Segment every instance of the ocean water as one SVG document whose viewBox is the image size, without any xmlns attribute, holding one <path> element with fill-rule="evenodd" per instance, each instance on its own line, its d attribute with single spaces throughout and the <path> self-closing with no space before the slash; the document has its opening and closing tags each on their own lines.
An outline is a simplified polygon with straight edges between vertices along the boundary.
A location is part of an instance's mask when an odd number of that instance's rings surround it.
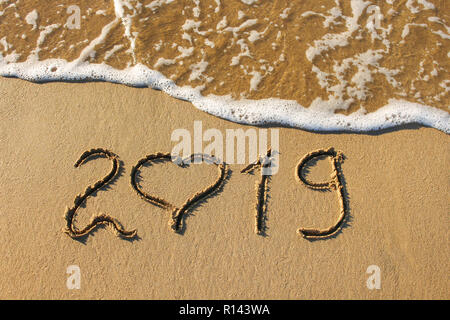
<svg viewBox="0 0 450 320">
<path fill-rule="evenodd" d="M 450 27 L 450 1 L 446 0 L 220 0 L 59 0 L 52 1 L 32 0 L 0 0 L 0 75 L 40 82 L 51 81 L 102 80 L 134 86 L 161 89 L 174 97 L 190 101 L 196 107 L 209 113 L 232 121 L 249 124 L 278 124 L 311 130 L 330 131 L 359 131 L 377 130 L 408 123 L 419 123 L 450 133 L 449 103 L 450 99 Z"/>
</svg>

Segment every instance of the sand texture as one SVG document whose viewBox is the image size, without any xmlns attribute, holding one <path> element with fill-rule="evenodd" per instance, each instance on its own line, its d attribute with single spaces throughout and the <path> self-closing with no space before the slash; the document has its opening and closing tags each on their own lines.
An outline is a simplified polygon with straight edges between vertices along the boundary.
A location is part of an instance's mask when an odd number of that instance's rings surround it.
<svg viewBox="0 0 450 320">
<path fill-rule="evenodd" d="M 251 128 L 219 119 L 197 110 L 189 103 L 174 99 L 161 92 L 105 83 L 62 83 L 34 84 L 22 80 L 1 78 L 0 83 L 0 228 L 0 298 L 103 299 L 311 299 L 326 298 L 377 299 L 430 298 L 449 299 L 449 219 L 449 136 L 435 129 L 411 126 L 396 130 L 365 134 L 324 134 L 280 127 L 280 164 L 278 173 L 263 181 L 267 207 L 264 234 L 255 234 L 256 187 L 261 181 L 259 170 L 249 174 L 240 173 L 246 165 L 228 164 L 225 180 L 218 190 L 186 211 L 181 232 L 170 230 L 171 212 L 139 197 L 131 183 L 132 168 L 148 155 L 170 152 L 174 145 L 170 138 L 172 131 L 178 128 L 192 129 L 195 120 L 201 120 L 204 128 L 230 129 Z M 193 164 L 183 169 L 169 162 L 156 162 L 138 167 L 139 183 L 142 190 L 178 208 L 198 192 L 214 184 L 221 174 L 217 165 Z M 344 187 L 348 213 L 342 227 L 331 237 L 323 239 L 306 239 L 298 233 L 299 228 L 325 230 L 337 222 L 342 212 L 340 198 L 330 184 L 323 191 L 309 188 L 298 180 L 296 169 L 301 159 L 313 150 L 330 148 L 342 152 L 340 184 Z M 138 240 L 119 238 L 110 227 L 97 227 L 85 236 L 74 239 L 62 231 L 67 227 L 66 209 L 73 207 L 75 198 L 111 172 L 115 175 L 96 190 L 78 207 L 75 223 L 79 231 L 88 225 L 92 216 L 104 215 L 118 220 L 125 231 L 137 230 Z M 307 180 L 314 183 L 329 182 L 333 170 L 328 159 L 321 159 L 309 166 Z M 66 268 L 75 264 L 81 269 L 81 290 L 68 290 Z M 381 271 L 381 290 L 369 290 L 366 285 L 369 265 L 378 265 Z M 73 166 L 85 151 L 101 148 L 110 151 L 115 156 L 94 158 L 77 167 Z M 113 159 L 117 159 L 118 169 L 114 170 Z"/>
</svg>

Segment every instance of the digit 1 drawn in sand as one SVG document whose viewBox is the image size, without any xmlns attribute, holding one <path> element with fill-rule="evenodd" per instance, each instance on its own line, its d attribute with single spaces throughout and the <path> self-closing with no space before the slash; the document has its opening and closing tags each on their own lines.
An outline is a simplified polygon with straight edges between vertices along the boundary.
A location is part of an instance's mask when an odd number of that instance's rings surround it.
<svg viewBox="0 0 450 320">
<path fill-rule="evenodd" d="M 327 149 L 320 149 L 309 153 L 302 158 L 296 167 L 295 176 L 298 179 L 308 187 L 315 190 L 329 190 L 334 189 L 337 191 L 340 208 L 340 215 L 336 224 L 326 229 L 311 229 L 301 228 L 297 231 L 306 238 L 324 238 L 332 235 L 337 232 L 342 225 L 348 213 L 348 205 L 344 198 L 344 187 L 340 167 L 340 163 L 343 159 L 343 154 L 339 151 L 336 152 L 332 147 Z M 307 180 L 302 173 L 303 170 L 308 162 L 322 156 L 326 156 L 330 159 L 333 171 L 331 175 L 331 180 L 327 182 L 315 183 Z"/>
<path fill-rule="evenodd" d="M 225 163 L 217 163 L 217 160 L 212 156 L 201 154 L 193 154 L 186 159 L 190 162 L 200 156 L 209 163 L 212 163 L 218 167 L 218 176 L 216 181 L 191 197 L 179 208 L 162 198 L 149 194 L 142 190 L 136 180 L 137 174 L 142 166 L 147 163 L 158 161 L 170 162 L 183 168 L 189 167 L 186 160 L 180 163 L 173 163 L 171 153 L 161 153 L 157 153 L 151 154 L 140 160 L 138 162 L 132 169 L 131 174 L 131 185 L 132 187 L 142 199 L 146 200 L 153 204 L 171 212 L 171 218 L 169 221 L 170 228 L 175 232 L 180 233 L 182 229 L 182 223 L 185 213 L 198 202 L 214 194 L 225 180 L 227 173 L 227 167 Z"/>
<path fill-rule="evenodd" d="M 92 149 L 83 153 L 74 166 L 77 168 L 88 161 L 94 156 L 100 156 L 105 157 L 112 162 L 112 167 L 110 172 L 105 177 L 98 181 L 93 185 L 87 187 L 82 195 L 75 196 L 74 207 L 66 209 L 65 218 L 67 222 L 67 226 L 62 230 L 73 238 L 81 237 L 86 235 L 99 225 L 109 225 L 115 232 L 119 236 L 125 238 L 131 238 L 135 237 L 137 232 L 136 230 L 128 231 L 124 230 L 122 226 L 118 220 L 106 214 L 101 214 L 92 217 L 88 225 L 81 230 L 78 230 L 74 224 L 75 216 L 77 210 L 86 199 L 96 191 L 108 184 L 119 173 L 120 163 L 116 154 L 104 149 L 99 148 L 97 149 Z"/>
<path fill-rule="evenodd" d="M 264 172 L 263 171 L 264 168 L 269 168 L 271 164 L 270 158 L 272 155 L 271 149 L 269 149 L 266 156 L 259 159 L 245 168 L 241 170 L 241 173 L 252 173 L 256 169 L 260 169 L 261 173 L 261 180 L 256 185 L 256 197 L 257 197 L 255 209 L 255 233 L 263 236 L 266 228 L 265 223 L 266 218 L 265 214 L 267 209 L 267 201 L 268 185 L 271 175 Z"/>
</svg>

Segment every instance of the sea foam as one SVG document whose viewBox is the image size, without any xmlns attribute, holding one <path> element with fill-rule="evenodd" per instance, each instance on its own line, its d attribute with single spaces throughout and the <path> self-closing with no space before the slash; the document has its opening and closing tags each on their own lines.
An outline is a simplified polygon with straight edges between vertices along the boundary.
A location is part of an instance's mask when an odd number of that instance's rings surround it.
<svg viewBox="0 0 450 320">
<path fill-rule="evenodd" d="M 450 135 L 450 114 L 442 110 L 428 106 L 397 99 L 391 99 L 387 105 L 371 113 L 356 112 L 349 115 L 337 114 L 303 107 L 296 101 L 273 98 L 256 100 L 246 99 L 235 100 L 229 95 L 222 96 L 212 95 L 203 96 L 200 89 L 188 86 L 179 86 L 159 72 L 140 64 L 121 70 L 115 69 L 108 65 L 87 63 L 69 62 L 59 59 L 50 59 L 42 61 L 15 63 L 0 63 L 0 75 L 7 77 L 15 77 L 34 82 L 67 81 L 104 81 L 123 84 L 136 87 L 148 87 L 163 91 L 173 97 L 191 102 L 197 108 L 210 114 L 238 123 L 254 125 L 279 125 L 315 131 L 351 131 L 356 132 L 373 131 L 390 128 L 406 124 L 416 123 L 435 128 Z"/>
</svg>

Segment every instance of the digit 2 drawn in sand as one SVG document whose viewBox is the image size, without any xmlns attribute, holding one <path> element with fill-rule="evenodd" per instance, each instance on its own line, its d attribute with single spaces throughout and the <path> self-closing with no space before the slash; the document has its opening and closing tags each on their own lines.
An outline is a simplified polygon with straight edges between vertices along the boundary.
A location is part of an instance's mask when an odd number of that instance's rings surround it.
<svg viewBox="0 0 450 320">
<path fill-rule="evenodd" d="M 118 236 L 125 238 L 132 238 L 136 236 L 136 230 L 129 231 L 125 231 L 117 219 L 105 214 L 100 214 L 92 217 L 88 225 L 81 230 L 78 230 L 74 224 L 75 216 L 77 210 L 86 199 L 96 191 L 108 184 L 119 173 L 120 163 L 116 154 L 104 149 L 99 148 L 97 149 L 92 149 L 83 153 L 74 166 L 77 168 L 91 159 L 95 156 L 105 157 L 111 161 L 112 165 L 111 171 L 104 177 L 93 185 L 87 187 L 82 195 L 76 196 L 73 208 L 67 208 L 65 214 L 65 218 L 67 222 L 67 226 L 63 231 L 73 238 L 81 237 L 86 235 L 99 225 L 107 225 L 111 226 Z"/>
<path fill-rule="evenodd" d="M 296 167 L 295 176 L 308 187 L 315 190 L 329 190 L 334 189 L 337 191 L 340 208 L 340 215 L 336 224 L 326 229 L 318 230 L 320 229 L 311 229 L 301 228 L 297 231 L 306 238 L 324 238 L 332 235 L 337 232 L 342 225 L 348 213 L 348 205 L 344 198 L 344 189 L 343 182 L 340 170 L 340 163 L 343 159 L 343 154 L 339 151 L 336 152 L 332 147 L 327 149 L 320 149 L 309 153 L 302 158 Z M 322 156 L 326 156 L 330 158 L 332 168 L 331 181 L 319 183 L 314 183 L 307 180 L 302 173 L 303 170 L 308 162 Z"/>
<path fill-rule="evenodd" d="M 256 169 L 260 169 L 261 173 L 261 178 L 260 182 L 256 186 L 256 197 L 257 197 L 255 209 L 255 233 L 260 235 L 264 235 L 265 227 L 265 221 L 266 217 L 265 215 L 267 208 L 267 201 L 268 185 L 271 175 L 267 172 L 263 172 L 264 168 L 269 168 L 271 159 L 272 151 L 269 149 L 266 156 L 259 159 L 253 163 L 241 170 L 241 173 L 252 173 Z"/>
<path fill-rule="evenodd" d="M 147 163 L 157 161 L 167 161 L 172 163 L 172 157 L 170 153 L 154 153 L 156 154 L 151 154 L 140 160 L 138 162 L 132 169 L 131 174 L 131 185 L 132 187 L 142 199 L 146 200 L 153 204 L 165 209 L 171 212 L 171 218 L 169 221 L 169 225 L 172 230 L 179 233 L 182 229 L 182 225 L 183 217 L 190 208 L 194 206 L 197 202 L 210 196 L 217 191 L 226 178 L 227 171 L 227 167 L 225 163 L 217 163 L 212 156 L 201 154 L 194 154 L 189 157 L 189 163 L 197 157 L 201 156 L 203 160 L 207 160 L 218 167 L 218 176 L 216 181 L 191 197 L 179 208 L 162 198 L 147 193 L 141 189 L 136 180 L 137 174 L 142 166 Z M 184 160 L 181 164 L 173 163 L 183 168 L 188 166 Z"/>
</svg>

